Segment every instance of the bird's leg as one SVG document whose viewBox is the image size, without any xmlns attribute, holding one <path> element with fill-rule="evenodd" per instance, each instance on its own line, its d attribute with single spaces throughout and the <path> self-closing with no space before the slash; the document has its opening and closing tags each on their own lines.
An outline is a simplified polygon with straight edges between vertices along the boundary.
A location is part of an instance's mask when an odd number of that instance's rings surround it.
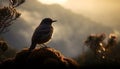
<svg viewBox="0 0 120 69">
<path fill-rule="evenodd" d="M 49 47 L 47 45 L 43 44 L 41 44 L 45 47 Z"/>
<path fill-rule="evenodd" d="M 39 48 L 43 48 L 43 45 L 40 44 L 39 43 L 37 47 Z"/>
</svg>

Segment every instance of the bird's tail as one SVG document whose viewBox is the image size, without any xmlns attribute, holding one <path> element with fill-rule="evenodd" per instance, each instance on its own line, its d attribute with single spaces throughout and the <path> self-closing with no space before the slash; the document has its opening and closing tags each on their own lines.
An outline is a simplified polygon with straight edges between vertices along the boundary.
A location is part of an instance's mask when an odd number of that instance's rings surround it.
<svg viewBox="0 0 120 69">
<path fill-rule="evenodd" d="M 30 52 L 35 48 L 36 44 L 37 43 L 32 43 L 29 49 Z"/>
</svg>

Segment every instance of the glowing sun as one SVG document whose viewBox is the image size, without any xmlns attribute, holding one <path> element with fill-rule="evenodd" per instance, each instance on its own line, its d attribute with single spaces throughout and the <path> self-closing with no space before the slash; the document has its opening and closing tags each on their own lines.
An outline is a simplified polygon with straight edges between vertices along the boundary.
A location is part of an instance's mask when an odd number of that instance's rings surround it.
<svg viewBox="0 0 120 69">
<path fill-rule="evenodd" d="M 69 0 L 39 0 L 37 1 L 45 4 L 63 4 L 67 2 Z"/>
</svg>

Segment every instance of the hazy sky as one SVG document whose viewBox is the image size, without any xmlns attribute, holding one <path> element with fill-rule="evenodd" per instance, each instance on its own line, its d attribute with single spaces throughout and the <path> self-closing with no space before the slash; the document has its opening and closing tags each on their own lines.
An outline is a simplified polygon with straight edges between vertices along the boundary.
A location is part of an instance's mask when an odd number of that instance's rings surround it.
<svg viewBox="0 0 120 69">
<path fill-rule="evenodd" d="M 25 3 L 20 7 L 24 9 L 20 9 L 21 13 L 22 13 L 21 18 L 24 20 L 23 23 L 16 23 L 16 26 L 15 23 L 12 30 L 11 28 L 11 34 L 9 33 L 5 36 L 10 36 L 7 38 L 11 39 L 8 41 L 10 41 L 17 46 L 18 46 L 18 42 L 20 44 L 26 44 L 19 47 L 17 48 L 20 48 L 24 46 L 30 46 L 30 42 L 32 34 L 37 25 L 39 24 L 42 18 L 47 16 L 52 17 L 56 19 L 58 19 L 58 21 L 57 23 L 53 25 L 55 29 L 53 36 L 52 41 L 50 46 L 54 46 L 61 51 L 67 55 L 72 57 L 78 55 L 81 51 L 82 48 L 79 47 L 80 46 L 82 47 L 83 45 L 82 41 L 86 38 L 85 37 L 91 33 L 95 32 L 106 32 L 111 33 L 111 28 L 110 28 L 111 26 L 113 31 L 115 29 L 112 27 L 119 28 L 119 30 L 117 28 L 116 32 L 117 32 L 120 30 L 119 26 L 120 18 L 119 14 L 120 10 L 120 6 L 119 5 L 120 1 L 118 0 L 79 0 L 38 0 L 41 2 L 45 4 L 61 4 L 64 8 L 63 8 L 57 5 L 40 5 L 42 4 L 32 0 L 26 0 L 26 3 Z M 21 36 L 19 37 L 15 37 L 13 36 L 15 35 Z M 64 9 L 65 8 L 69 9 L 72 11 Z M 62 31 L 62 32 L 60 35 L 59 32 Z M 51 13 L 49 16 L 48 12 Z M 101 24 L 96 24 L 96 23 L 100 23 Z M 78 37 L 78 36 L 82 36 L 83 37 Z M 14 41 L 17 41 L 15 44 Z M 73 11 L 74 13 L 70 12 Z M 89 20 L 92 19 L 93 21 Z M 56 6 L 58 7 L 56 8 L 55 6 Z M 76 13 L 78 13 L 78 14 L 75 14 Z M 64 22 L 64 27 L 63 25 Z M 16 29 L 17 27 L 17 31 Z M 37 6 L 39 7 L 36 7 Z M 84 16 L 86 17 L 83 17 Z M 105 25 L 102 25 L 103 24 Z M 110 27 L 107 27 L 108 26 Z M 97 29 L 94 29 L 95 28 Z M 74 34 L 75 33 L 77 34 Z"/>
<path fill-rule="evenodd" d="M 120 0 L 38 0 L 41 2 L 45 4 L 56 4 L 54 3 L 58 4 L 62 5 L 62 6 L 71 10 L 74 12 L 82 14 L 85 16 L 86 16 L 97 22 L 102 23 L 105 25 L 109 25 L 109 26 L 113 27 L 113 23 L 116 27 L 119 23 L 120 21 L 119 11 L 120 13 Z"/>
</svg>

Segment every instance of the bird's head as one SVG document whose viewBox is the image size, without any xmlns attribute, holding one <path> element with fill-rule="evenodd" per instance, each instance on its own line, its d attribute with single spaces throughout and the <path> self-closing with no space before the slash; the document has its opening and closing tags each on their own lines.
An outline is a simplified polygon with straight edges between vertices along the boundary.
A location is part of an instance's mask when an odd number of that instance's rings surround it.
<svg viewBox="0 0 120 69">
<path fill-rule="evenodd" d="M 57 21 L 58 20 L 53 20 L 50 18 L 44 18 L 41 23 L 42 24 L 46 24 L 51 25 L 52 23 Z"/>
</svg>

